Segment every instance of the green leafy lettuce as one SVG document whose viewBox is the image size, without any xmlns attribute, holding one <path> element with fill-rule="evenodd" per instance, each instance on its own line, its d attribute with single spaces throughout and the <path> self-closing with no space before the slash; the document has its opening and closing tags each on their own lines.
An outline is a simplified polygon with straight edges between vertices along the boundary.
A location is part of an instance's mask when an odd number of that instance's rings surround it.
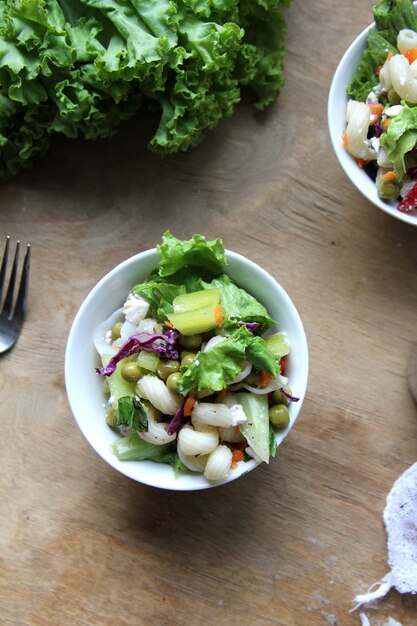
<svg viewBox="0 0 417 626">
<path fill-rule="evenodd" d="M 140 432 L 148 430 L 148 420 L 146 411 L 143 405 L 137 397 L 125 396 L 118 399 L 118 425 L 123 425 Z"/>
<path fill-rule="evenodd" d="M 253 335 L 246 327 L 242 326 L 231 334 L 223 341 L 205 352 L 200 352 L 190 366 L 182 368 L 179 384 L 179 389 L 184 396 L 194 389 L 219 391 L 225 388 L 240 372 L 244 361 L 248 361 L 260 370 L 266 371 L 273 376 L 279 375 L 279 367 L 273 354 L 268 349 L 264 341 L 261 337 Z"/>
<path fill-rule="evenodd" d="M 173 312 L 172 302 L 178 295 L 207 289 L 220 288 L 220 300 L 224 322 L 222 328 L 224 332 L 235 329 L 239 322 L 256 322 L 260 324 L 259 333 L 263 333 L 275 324 L 264 306 L 245 290 L 238 287 L 228 275 L 224 274 L 217 275 L 227 263 L 223 245 L 220 239 L 208 241 L 201 235 L 194 235 L 190 240 L 180 241 L 168 231 L 163 234 L 162 244 L 157 247 L 159 258 L 158 267 L 152 274 L 149 280 L 135 286 L 132 291 L 149 301 L 152 316 L 159 322 L 165 321 L 168 314 Z"/>
<path fill-rule="evenodd" d="M 381 146 L 383 146 L 389 159 L 394 163 L 394 167 L 400 181 L 406 172 L 405 155 L 417 145 L 417 107 L 411 107 L 406 105 L 401 110 L 397 116 L 393 117 L 388 128 L 381 136 Z"/>
<path fill-rule="evenodd" d="M 0 0 L 0 180 L 8 179 L 48 149 L 51 134 L 60 133 L 70 138 L 81 136 L 91 139 L 108 137 L 115 133 L 120 123 L 138 113 L 144 105 L 159 113 L 159 125 L 149 143 L 150 149 L 163 154 L 186 150 L 200 141 L 205 130 L 213 128 L 222 117 L 231 115 L 241 96 L 241 88 L 248 85 L 257 95 L 257 106 L 261 109 L 275 99 L 283 84 L 283 61 L 286 26 L 281 10 L 289 5 L 288 0 L 47 0 Z"/>
</svg>

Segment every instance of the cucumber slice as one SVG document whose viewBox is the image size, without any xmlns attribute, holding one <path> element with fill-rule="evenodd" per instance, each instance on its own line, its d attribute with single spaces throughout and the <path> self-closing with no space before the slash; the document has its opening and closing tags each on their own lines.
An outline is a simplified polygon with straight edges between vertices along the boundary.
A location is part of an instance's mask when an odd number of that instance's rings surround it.
<svg viewBox="0 0 417 626">
<path fill-rule="evenodd" d="M 133 396 L 135 393 L 135 383 L 126 381 L 121 375 L 121 370 L 124 364 L 132 360 L 129 356 L 128 358 L 122 360 L 118 363 L 115 371 L 111 376 L 107 377 L 107 381 L 109 388 L 110 395 L 118 399 L 125 396 Z M 106 366 L 112 355 L 102 355 L 102 362 L 103 366 Z"/>
<path fill-rule="evenodd" d="M 142 350 L 139 354 L 137 358 L 137 362 L 139 366 L 148 371 L 155 373 L 157 370 L 159 364 L 160 358 L 157 353 L 149 352 Z"/>
<path fill-rule="evenodd" d="M 235 401 L 242 406 L 247 419 L 246 421 L 240 424 L 240 430 L 248 442 L 251 447 L 260 458 L 267 463 L 269 463 L 269 416 L 268 399 L 266 394 L 262 395 L 253 394 L 248 392 L 235 393 Z"/>
<path fill-rule="evenodd" d="M 208 306 L 214 306 L 220 303 L 220 289 L 214 288 L 180 295 L 173 299 L 174 314 L 187 311 L 192 311 Z"/>
<path fill-rule="evenodd" d="M 216 305 L 211 305 L 199 308 L 199 309 L 168 314 L 167 317 L 172 324 L 174 328 L 178 330 L 181 334 L 186 336 L 203 333 L 217 327 L 218 323 L 216 319 L 215 310 Z"/>
<path fill-rule="evenodd" d="M 285 332 L 279 332 L 268 336 L 264 339 L 268 349 L 277 357 L 280 358 L 289 354 L 290 350 L 290 345 Z"/>
</svg>

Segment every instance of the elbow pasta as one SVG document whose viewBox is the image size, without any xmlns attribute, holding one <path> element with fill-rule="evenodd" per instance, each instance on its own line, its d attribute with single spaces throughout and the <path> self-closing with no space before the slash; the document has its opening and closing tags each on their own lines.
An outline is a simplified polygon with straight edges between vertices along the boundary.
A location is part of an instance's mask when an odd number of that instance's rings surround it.
<svg viewBox="0 0 417 626">
<path fill-rule="evenodd" d="M 143 440 L 156 445 L 163 445 L 171 442 L 175 440 L 177 434 L 168 435 L 167 430 L 170 423 L 158 422 L 157 420 L 158 412 L 152 407 L 147 407 L 148 429 L 146 432 L 140 432 L 139 435 Z"/>
<path fill-rule="evenodd" d="M 206 424 L 219 427 L 224 427 L 235 426 L 242 422 L 246 421 L 246 417 L 241 406 L 236 404 L 230 408 L 226 404 L 205 402 L 203 403 L 197 403 L 193 409 L 191 417 L 193 425 L 198 428 L 198 424 Z"/>
<path fill-rule="evenodd" d="M 219 442 L 219 437 L 217 428 L 208 426 L 204 427 L 204 431 L 198 431 L 192 426 L 188 426 L 186 425 L 179 431 L 178 440 L 184 454 L 189 455 L 207 454 L 213 451 L 217 446 Z"/>
<path fill-rule="evenodd" d="M 170 391 L 162 380 L 153 375 L 148 374 L 139 379 L 136 385 L 136 392 L 138 396 L 147 400 L 155 407 L 163 413 L 167 415 L 175 415 L 176 412 L 181 405 L 182 401 L 181 399 Z"/>
<path fill-rule="evenodd" d="M 232 453 L 228 446 L 220 444 L 209 454 L 205 467 L 204 474 L 208 480 L 220 480 L 228 474 L 232 460 Z"/>
<path fill-rule="evenodd" d="M 178 455 L 181 461 L 190 471 L 202 473 L 204 471 L 208 456 L 209 455 L 186 455 L 183 450 L 181 444 L 180 440 L 178 438 L 177 443 L 177 449 Z"/>
<path fill-rule="evenodd" d="M 397 47 L 401 54 L 403 54 L 409 50 L 417 47 L 417 33 L 411 29 L 404 29 L 399 32 L 397 39 Z"/>
<path fill-rule="evenodd" d="M 358 102 L 353 100 L 349 100 L 346 113 L 347 125 L 346 132 L 347 148 L 350 153 L 355 157 L 367 160 L 375 159 L 376 154 L 371 148 L 367 139 L 368 132 L 371 121 L 371 110 L 369 106 L 362 102 Z"/>
<path fill-rule="evenodd" d="M 417 60 L 410 64 L 406 57 L 399 55 L 394 55 L 385 65 L 387 66 L 386 71 L 389 72 L 390 81 L 395 92 L 403 99 L 413 104 L 417 103 Z"/>
</svg>

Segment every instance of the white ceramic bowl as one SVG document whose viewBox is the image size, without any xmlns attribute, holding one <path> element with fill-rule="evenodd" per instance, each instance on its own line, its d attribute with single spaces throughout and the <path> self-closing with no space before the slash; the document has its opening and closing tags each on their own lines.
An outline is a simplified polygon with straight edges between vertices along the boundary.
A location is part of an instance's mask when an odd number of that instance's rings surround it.
<svg viewBox="0 0 417 626">
<path fill-rule="evenodd" d="M 375 28 L 375 22 L 368 27 L 352 43 L 343 56 L 337 68 L 331 84 L 328 100 L 328 122 L 331 141 L 335 152 L 341 166 L 352 183 L 368 200 L 388 214 L 395 218 L 417 226 L 417 209 L 410 213 L 405 213 L 398 210 L 395 202 L 385 201 L 378 196 L 376 186 L 374 182 L 363 169 L 359 168 L 354 159 L 342 145 L 342 136 L 346 126 L 347 87 L 353 79 L 356 73 L 362 53 L 366 46 L 368 32 L 371 28 Z"/>
<path fill-rule="evenodd" d="M 137 254 L 118 265 L 98 282 L 82 304 L 72 325 L 68 339 L 65 357 L 65 383 L 71 409 L 80 429 L 92 447 L 106 462 L 123 474 L 142 483 L 156 487 L 174 490 L 198 490 L 229 482 L 251 470 L 259 464 L 253 460 L 238 465 L 224 481 L 209 482 L 202 473 L 185 473 L 176 478 L 170 466 L 149 461 L 131 462 L 120 462 L 110 450 L 110 444 L 119 437 L 106 423 L 104 405 L 106 401 L 102 379 L 95 373 L 95 369 L 100 363 L 92 341 L 94 329 L 114 311 L 121 306 L 132 287 L 147 278 L 157 264 L 158 258 L 155 249 Z M 291 347 L 286 373 L 293 393 L 301 399 L 290 404 L 290 425 L 277 434 L 277 444 L 281 443 L 294 423 L 303 403 L 308 377 L 308 351 L 306 337 L 301 320 L 293 303 L 282 287 L 262 268 L 238 254 L 226 250 L 228 264 L 226 271 L 238 284 L 250 292 L 265 305 L 270 315 L 280 323 L 280 329 L 287 332 Z"/>
</svg>

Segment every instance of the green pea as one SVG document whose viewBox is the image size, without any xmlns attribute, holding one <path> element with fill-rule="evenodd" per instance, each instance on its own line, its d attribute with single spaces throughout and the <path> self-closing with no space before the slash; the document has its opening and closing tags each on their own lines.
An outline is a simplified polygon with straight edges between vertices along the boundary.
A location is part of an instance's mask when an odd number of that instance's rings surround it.
<svg viewBox="0 0 417 626">
<path fill-rule="evenodd" d="M 400 104 L 401 99 L 400 98 L 400 97 L 395 91 L 392 87 L 388 92 L 387 97 L 390 104 L 395 105 Z"/>
<path fill-rule="evenodd" d="M 125 364 L 124 364 L 121 370 L 121 375 L 123 379 L 129 382 L 137 382 L 143 375 L 143 371 L 141 367 L 135 361 L 131 361 Z"/>
<path fill-rule="evenodd" d="M 179 389 L 178 390 L 178 385 L 180 377 L 181 376 L 179 372 L 174 372 L 169 375 L 166 381 L 166 384 L 169 390 L 174 393 L 178 393 Z"/>
<path fill-rule="evenodd" d="M 179 340 L 181 345 L 182 346 L 187 349 L 194 350 L 200 347 L 200 346 L 202 342 L 202 335 L 200 334 L 197 334 L 193 335 L 185 336 L 181 335 Z"/>
<path fill-rule="evenodd" d="M 196 354 L 194 353 L 186 353 L 182 358 L 181 362 L 181 366 L 189 366 L 193 362 L 196 357 Z"/>
<path fill-rule="evenodd" d="M 157 369 L 157 374 L 161 379 L 165 380 L 173 373 L 178 372 L 180 365 L 179 361 L 175 360 L 166 360 L 160 359 Z"/>
<path fill-rule="evenodd" d="M 111 332 L 111 337 L 112 341 L 114 341 L 121 337 L 121 329 L 123 325 L 122 321 L 117 323 L 113 325 Z"/>
<path fill-rule="evenodd" d="M 274 391 L 272 395 L 272 404 L 281 404 L 288 405 L 289 403 L 289 399 L 280 389 L 275 391 Z M 287 386 L 283 386 L 283 387 L 287 393 L 291 394 L 291 389 Z"/>
<path fill-rule="evenodd" d="M 283 428 L 288 425 L 290 420 L 288 408 L 282 404 L 276 404 L 269 409 L 269 417 L 271 424 L 277 428 Z"/>
<path fill-rule="evenodd" d="M 109 408 L 106 413 L 106 421 L 109 426 L 113 428 L 116 427 L 118 422 L 116 413 L 113 408 Z"/>
</svg>

